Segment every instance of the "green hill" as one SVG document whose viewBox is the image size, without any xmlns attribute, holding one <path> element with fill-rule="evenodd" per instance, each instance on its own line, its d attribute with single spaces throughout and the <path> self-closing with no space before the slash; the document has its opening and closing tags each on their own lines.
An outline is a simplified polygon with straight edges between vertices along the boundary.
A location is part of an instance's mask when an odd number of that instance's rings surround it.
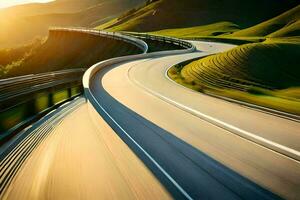
<svg viewBox="0 0 300 200">
<path fill-rule="evenodd" d="M 212 24 L 200 26 L 186 28 L 172 29 L 168 29 L 152 32 L 152 34 L 164 35 L 172 37 L 186 38 L 190 38 L 202 36 L 216 36 L 228 33 L 231 33 L 240 30 L 239 26 L 233 23 L 229 22 L 218 22 Z"/>
<path fill-rule="evenodd" d="M 125 43 L 125 42 L 89 34 L 63 31 L 50 31 L 50 34 L 47 40 L 42 44 L 33 48 L 32 45 L 27 46 L 30 52 L 24 55 L 24 51 L 22 47 L 14 50 L 15 60 L 9 62 L 11 63 L 0 67 L 0 78 L 4 78 L 9 77 L 37 73 L 47 72 L 65 69 L 76 68 L 83 68 L 88 67 L 100 61 L 119 56 L 141 53 L 139 49 L 133 45 Z M 23 57 L 19 57 L 23 55 Z"/>
<path fill-rule="evenodd" d="M 137 10 L 133 10 L 126 15 L 120 18 L 117 18 L 109 22 L 98 27 L 100 29 L 108 29 L 118 31 L 120 30 L 125 31 L 135 31 L 146 32 L 177 28 L 185 28 L 211 24 L 214 23 L 226 21 L 237 25 L 241 28 L 245 28 L 256 24 L 273 17 L 297 5 L 297 1 L 293 0 L 286 1 L 284 0 L 246 0 L 242 2 L 239 0 L 201 0 L 203 1 L 195 0 L 176 1 L 172 0 L 156 0 L 146 6 Z"/>
<path fill-rule="evenodd" d="M 298 60 L 300 49 L 300 43 L 290 43 L 287 41 L 278 41 L 276 42 L 267 40 L 267 42 L 242 45 L 226 52 L 207 57 L 193 62 L 182 69 L 181 74 L 185 80 L 195 81 L 203 84 L 203 85 L 220 88 L 229 88 L 243 90 L 247 90 L 253 87 L 259 87 L 267 89 L 283 89 L 300 86 L 300 69 Z"/>
<path fill-rule="evenodd" d="M 169 76 L 179 83 L 196 90 L 207 93 L 211 93 L 236 99 L 296 114 L 300 115 L 300 69 L 299 65 L 300 47 L 300 41 L 296 39 L 268 39 L 262 43 L 255 43 L 242 45 L 225 52 L 203 58 L 192 62 L 184 66 L 174 67 L 169 71 Z"/>
<path fill-rule="evenodd" d="M 263 36 L 272 37 L 283 37 L 300 36 L 300 5 L 298 5 L 298 6 L 276 17 L 264 22 L 252 27 L 239 31 L 236 32 L 231 35 L 234 37 L 259 37 Z"/>
<path fill-rule="evenodd" d="M 31 40 L 37 36 L 46 36 L 48 32 L 48 28 L 51 26 L 78 26 L 93 27 L 105 22 L 131 9 L 144 3 L 144 0 L 66 0 L 60 0 L 44 4 L 33 4 L 18 6 L 0 10 L 0 48 L 23 44 Z"/>
</svg>

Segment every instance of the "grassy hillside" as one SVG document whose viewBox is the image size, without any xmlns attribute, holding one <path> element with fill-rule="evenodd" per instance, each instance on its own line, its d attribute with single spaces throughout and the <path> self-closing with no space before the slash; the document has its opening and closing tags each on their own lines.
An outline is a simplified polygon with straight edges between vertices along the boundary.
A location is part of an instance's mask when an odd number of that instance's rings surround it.
<svg viewBox="0 0 300 200">
<path fill-rule="evenodd" d="M 216 36 L 228 33 L 231 33 L 240 30 L 239 26 L 231 22 L 219 22 L 211 24 L 200 26 L 186 28 L 172 29 L 168 29 L 152 32 L 152 34 L 164 35 L 172 37 L 186 38 L 190 38 L 202 36 Z"/>
<path fill-rule="evenodd" d="M 81 33 L 58 31 L 51 31 L 49 37 L 45 43 L 34 49 L 32 53 L 5 66 L 1 67 L 0 72 L 1 78 L 15 76 L 24 75 L 34 73 L 39 73 L 52 71 L 71 68 L 80 68 L 89 67 L 97 62 L 114 57 L 132 54 L 141 53 L 139 49 L 133 45 L 120 41 L 106 38 L 98 36 Z"/>
<path fill-rule="evenodd" d="M 14 7 L 0 10 L 0 48 L 23 44 L 31 40 L 36 36 L 47 36 L 49 26 L 78 26 L 93 27 L 105 22 L 110 19 L 120 15 L 124 12 L 144 3 L 144 0 L 83 0 L 85 1 L 77 0 L 60 0 L 45 4 L 32 4 Z"/>
<path fill-rule="evenodd" d="M 266 37 L 264 36 L 271 37 L 284 37 L 299 36 L 300 34 L 300 5 L 299 5 L 294 8 L 276 17 L 264 22 L 252 27 L 236 32 L 231 35 L 234 37 L 262 37 L 260 36 Z"/>
<path fill-rule="evenodd" d="M 245 44 L 223 53 L 210 56 L 192 62 L 182 67 L 174 67 L 169 71 L 169 75 L 176 81 L 193 89 L 208 93 L 212 93 L 266 106 L 297 114 L 300 114 L 300 70 L 299 66 L 300 46 L 300 41 L 293 39 L 269 39 L 262 43 Z"/>
<path fill-rule="evenodd" d="M 183 1 L 165 0 L 155 0 L 147 6 L 137 10 L 134 10 L 121 18 L 118 18 L 98 27 L 99 29 L 103 29 L 147 32 L 168 29 L 193 27 L 226 21 L 238 25 L 241 29 L 261 22 L 277 15 L 297 5 L 297 1 L 293 0 L 286 1 L 284 0 L 278 0 L 274 1 L 270 0 L 247 0 L 242 2 L 239 0 L 226 0 L 228 1 L 220 0 L 187 0 Z"/>
<path fill-rule="evenodd" d="M 242 45 L 226 52 L 204 58 L 193 62 L 182 69 L 181 74 L 187 80 L 191 80 L 198 81 L 208 86 L 213 86 L 221 88 L 229 88 L 245 90 L 254 86 L 259 86 L 264 88 L 281 89 L 296 86 L 300 86 L 300 68 L 298 64 L 298 58 L 300 50 L 300 43 L 290 43 L 287 41 L 278 42 L 268 41 L 265 42 Z M 285 62 L 287 60 L 290 62 Z"/>
</svg>

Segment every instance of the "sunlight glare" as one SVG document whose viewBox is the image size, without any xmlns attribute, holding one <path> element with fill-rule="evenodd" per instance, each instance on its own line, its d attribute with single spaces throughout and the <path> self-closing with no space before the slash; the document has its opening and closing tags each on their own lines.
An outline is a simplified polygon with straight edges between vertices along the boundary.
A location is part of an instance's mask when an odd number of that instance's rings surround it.
<svg viewBox="0 0 300 200">
<path fill-rule="evenodd" d="M 33 3 L 44 3 L 49 2 L 54 0 L 0 0 L 0 9 L 3 8 L 9 7 L 22 4 Z"/>
</svg>

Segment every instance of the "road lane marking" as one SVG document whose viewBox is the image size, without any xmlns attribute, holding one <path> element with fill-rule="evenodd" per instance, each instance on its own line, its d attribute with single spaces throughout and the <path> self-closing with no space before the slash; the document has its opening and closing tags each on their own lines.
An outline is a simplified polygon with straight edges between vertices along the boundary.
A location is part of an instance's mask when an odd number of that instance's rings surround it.
<svg viewBox="0 0 300 200">
<path fill-rule="evenodd" d="M 105 114 L 110 118 L 125 135 L 141 150 L 154 164 L 175 186 L 188 200 L 193 200 L 193 198 L 177 183 L 159 164 L 145 149 L 141 146 L 124 130 L 121 125 L 118 124 L 113 118 L 100 104 L 93 95 L 89 89 L 89 92 L 94 101 Z"/>
<path fill-rule="evenodd" d="M 280 144 L 269 140 L 267 139 L 239 128 L 235 126 L 222 121 L 218 119 L 202 113 L 183 104 L 175 101 L 142 85 L 142 84 L 135 80 L 131 80 L 135 83 L 142 88 L 161 99 L 169 103 L 174 105 L 180 109 L 190 113 L 195 116 L 200 118 L 216 126 L 226 130 L 239 136 L 243 138 L 251 141 L 259 145 L 284 155 L 299 162 L 300 160 L 300 152 L 296 150 Z"/>
</svg>

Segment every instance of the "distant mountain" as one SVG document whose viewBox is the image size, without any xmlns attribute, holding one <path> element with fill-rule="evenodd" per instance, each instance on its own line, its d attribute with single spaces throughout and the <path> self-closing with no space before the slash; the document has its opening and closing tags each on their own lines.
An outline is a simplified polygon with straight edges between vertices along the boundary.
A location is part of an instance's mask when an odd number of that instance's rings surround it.
<svg viewBox="0 0 300 200">
<path fill-rule="evenodd" d="M 290 10 L 289 10 L 282 14 L 269 20 L 252 27 L 236 32 L 231 36 L 254 37 L 252 36 L 259 37 L 263 36 L 274 37 L 283 37 L 300 36 L 300 5 L 298 5 L 298 6 Z"/>
<path fill-rule="evenodd" d="M 115 19 L 97 28 L 104 29 L 134 31 L 146 31 L 146 32 L 166 29 L 179 28 L 184 28 L 204 25 L 226 21 L 237 25 L 241 28 L 249 27 L 276 16 L 281 13 L 296 6 L 299 1 L 297 0 L 216 0 L 180 0 L 176 1 L 172 0 L 152 0 L 150 4 L 127 15 L 121 18 Z"/>
<path fill-rule="evenodd" d="M 76 12 L 89 7 L 105 1 L 106 0 L 57 0 L 47 3 L 31 3 L 22 5 L 18 5 L 2 9 L 0 9 L 0 15 L 22 16 L 35 15 L 54 13 L 63 13 Z"/>
<path fill-rule="evenodd" d="M 113 18 L 118 16 L 127 11 L 135 7 L 141 6 L 146 1 L 142 0 L 59 0 L 44 4 L 28 4 L 0 10 L 0 47 L 9 47 L 25 43 L 37 36 L 43 36 L 47 35 L 49 26 L 77 26 L 94 27 Z"/>
</svg>

